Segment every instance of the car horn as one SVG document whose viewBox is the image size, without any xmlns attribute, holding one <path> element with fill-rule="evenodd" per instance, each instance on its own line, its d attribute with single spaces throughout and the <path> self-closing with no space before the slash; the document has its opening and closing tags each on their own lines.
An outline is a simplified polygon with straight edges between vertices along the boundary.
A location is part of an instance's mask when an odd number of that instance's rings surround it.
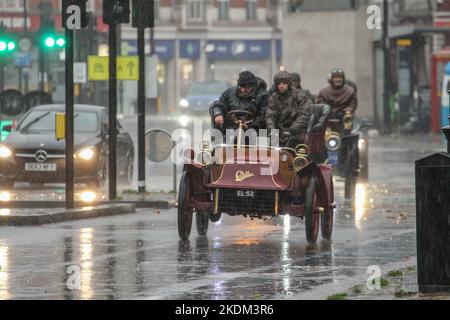
<svg viewBox="0 0 450 320">
<path fill-rule="evenodd" d="M 297 172 L 307 165 L 308 165 L 309 161 L 308 162 L 307 158 L 309 155 L 310 151 L 309 146 L 305 144 L 300 144 L 295 147 L 296 154 L 297 154 L 292 163 L 293 166 L 295 171 Z"/>
</svg>

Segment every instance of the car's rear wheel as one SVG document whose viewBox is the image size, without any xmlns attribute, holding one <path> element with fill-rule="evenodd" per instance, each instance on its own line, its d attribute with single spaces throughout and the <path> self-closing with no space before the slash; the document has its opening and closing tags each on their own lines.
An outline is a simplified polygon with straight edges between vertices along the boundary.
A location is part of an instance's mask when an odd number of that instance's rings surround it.
<svg viewBox="0 0 450 320">
<path fill-rule="evenodd" d="M 206 236 L 207 234 L 209 223 L 209 213 L 207 212 L 198 211 L 200 212 L 196 212 L 196 224 L 197 232 L 199 236 Z"/>
<path fill-rule="evenodd" d="M 315 243 L 317 240 L 319 229 L 320 213 L 319 215 L 318 197 L 316 188 L 317 186 L 317 179 L 314 175 L 310 178 L 310 182 L 305 192 L 304 217 L 305 218 L 306 234 L 307 241 L 310 243 Z"/>
<path fill-rule="evenodd" d="M 333 180 L 331 176 L 330 179 L 330 197 L 327 202 L 324 211 L 321 215 L 321 229 L 322 237 L 327 240 L 331 240 L 332 235 L 333 223 L 334 210 L 333 206 L 334 200 L 334 193 Z"/>
<path fill-rule="evenodd" d="M 358 180 L 363 182 L 367 182 L 369 177 L 368 159 L 368 155 L 369 141 L 365 139 L 364 140 L 364 144 L 360 150 L 358 147 L 359 157 L 359 163 L 360 171 L 358 176 Z"/>
<path fill-rule="evenodd" d="M 189 174 L 185 170 L 181 176 L 179 192 L 178 199 L 178 232 L 180 239 L 185 240 L 189 238 L 191 230 L 192 225 L 193 209 L 191 205 L 192 187 L 192 181 Z"/>
<path fill-rule="evenodd" d="M 356 145 L 353 145 L 347 152 L 346 156 L 345 189 L 345 199 L 353 199 L 356 191 L 357 175 L 356 169 L 358 166 L 358 150 Z"/>
</svg>

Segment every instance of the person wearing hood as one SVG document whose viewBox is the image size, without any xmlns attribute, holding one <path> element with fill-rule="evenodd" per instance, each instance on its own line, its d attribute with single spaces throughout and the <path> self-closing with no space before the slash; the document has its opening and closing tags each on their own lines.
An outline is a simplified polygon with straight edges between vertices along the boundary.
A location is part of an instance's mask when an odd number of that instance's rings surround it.
<svg viewBox="0 0 450 320">
<path fill-rule="evenodd" d="M 310 118 L 310 105 L 307 97 L 303 91 L 292 87 L 292 80 L 290 74 L 285 71 L 280 71 L 275 75 L 274 80 L 276 91 L 270 96 L 266 114 L 266 124 L 268 130 L 279 129 L 280 143 L 294 149 L 297 144 L 305 142 L 307 129 Z"/>
<path fill-rule="evenodd" d="M 358 105 L 357 91 L 356 86 L 346 81 L 346 76 L 344 70 L 339 68 L 335 68 L 331 72 L 328 79 L 329 85 L 320 91 L 317 98 L 317 103 L 323 103 L 331 106 L 331 117 L 342 119 L 346 112 L 351 112 L 353 115 L 356 110 Z"/>
<path fill-rule="evenodd" d="M 290 74 L 292 82 L 292 87 L 303 91 L 309 100 L 310 103 L 314 103 L 315 99 L 314 95 L 307 89 L 303 89 L 301 83 L 301 78 L 300 74 L 296 72 L 295 72 L 290 73 Z"/>
<path fill-rule="evenodd" d="M 268 96 L 266 89 L 267 86 L 264 80 L 256 76 L 249 71 L 244 71 L 239 74 L 237 85 L 224 91 L 219 100 L 212 103 L 210 107 L 210 113 L 214 127 L 224 129 L 235 128 L 235 124 L 225 117 L 231 110 L 243 110 L 251 112 L 255 115 L 255 121 L 248 127 L 256 130 L 265 128 L 265 115 L 267 106 Z"/>
</svg>

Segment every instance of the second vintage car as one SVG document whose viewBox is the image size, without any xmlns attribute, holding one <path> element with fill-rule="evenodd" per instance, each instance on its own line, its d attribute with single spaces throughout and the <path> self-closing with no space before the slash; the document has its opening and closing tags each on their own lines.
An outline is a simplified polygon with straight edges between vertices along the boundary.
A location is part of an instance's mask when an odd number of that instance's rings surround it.
<svg viewBox="0 0 450 320">
<path fill-rule="evenodd" d="M 14 130 L 7 128 L 11 133 L 6 140 L 0 144 L 0 186 L 4 188 L 12 188 L 15 182 L 28 182 L 37 184 L 50 183 L 61 183 L 65 181 L 65 140 L 58 141 L 55 137 L 55 114 L 65 112 L 65 106 L 61 104 L 53 104 L 34 107 L 24 115 Z M 97 187 L 102 187 L 105 183 L 107 177 L 108 143 L 108 119 L 106 109 L 100 106 L 80 105 L 75 105 L 74 112 L 74 150 L 75 168 L 74 173 L 75 183 L 85 183 Z M 130 183 L 133 175 L 134 147 L 130 136 L 118 123 L 117 146 L 117 172 L 119 180 L 126 183 Z"/>
</svg>

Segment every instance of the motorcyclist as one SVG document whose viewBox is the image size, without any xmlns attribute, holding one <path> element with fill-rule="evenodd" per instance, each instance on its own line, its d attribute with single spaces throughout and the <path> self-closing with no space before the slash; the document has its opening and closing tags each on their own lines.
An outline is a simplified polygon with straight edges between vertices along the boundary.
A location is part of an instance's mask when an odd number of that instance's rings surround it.
<svg viewBox="0 0 450 320">
<path fill-rule="evenodd" d="M 219 100 L 212 103 L 210 107 L 210 113 L 214 128 L 226 129 L 231 128 L 235 129 L 236 125 L 226 117 L 228 113 L 233 110 L 241 110 L 248 111 L 254 114 L 254 121 L 248 127 L 256 130 L 265 128 L 265 116 L 268 98 L 268 93 L 266 90 L 267 85 L 262 79 L 257 77 L 249 71 L 242 71 L 239 75 L 237 86 L 232 87 L 223 92 Z"/>
<path fill-rule="evenodd" d="M 285 71 L 280 71 L 274 77 L 276 88 L 276 92 L 270 96 L 266 114 L 266 124 L 268 130 L 279 129 L 280 143 L 294 149 L 297 144 L 305 142 L 310 116 L 310 105 L 308 99 L 303 91 L 292 87 L 292 80 L 290 74 Z"/>
<path fill-rule="evenodd" d="M 330 117 L 342 119 L 346 112 L 354 113 L 358 105 L 357 92 L 356 87 L 346 83 L 346 76 L 344 70 L 340 68 L 336 68 L 331 71 L 328 79 L 329 85 L 319 92 L 316 102 L 330 105 L 331 109 Z"/>
</svg>

